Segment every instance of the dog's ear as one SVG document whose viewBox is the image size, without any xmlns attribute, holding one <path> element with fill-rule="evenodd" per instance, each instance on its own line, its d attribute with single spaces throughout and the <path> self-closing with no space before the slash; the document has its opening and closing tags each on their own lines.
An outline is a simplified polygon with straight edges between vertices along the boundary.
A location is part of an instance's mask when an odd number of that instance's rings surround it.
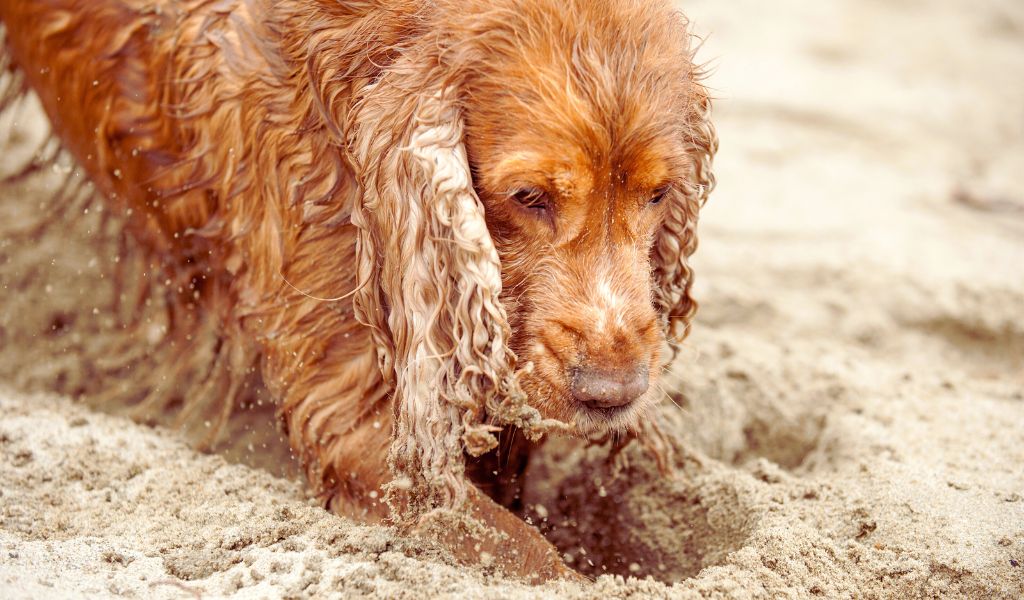
<svg viewBox="0 0 1024 600">
<path fill-rule="evenodd" d="M 495 443 L 482 419 L 514 388 L 515 357 L 507 347 L 510 334 L 506 313 L 499 300 L 502 286 L 500 261 L 485 222 L 484 209 L 473 187 L 465 149 L 457 78 L 443 67 L 436 47 L 410 51 L 364 89 L 348 119 L 346 133 L 349 155 L 363 192 L 352 212 L 352 223 L 358 228 L 357 257 L 360 285 L 354 301 L 357 319 L 372 328 L 383 373 L 393 386 L 396 417 L 395 438 L 389 460 L 401 489 L 417 490 L 398 498 L 402 511 L 443 506 L 456 506 L 465 498 L 464 449 L 476 454 L 489 450 Z"/>
<path fill-rule="evenodd" d="M 684 114 L 684 125 L 681 133 L 690 171 L 685 187 L 671 195 L 664 225 L 656 238 L 652 253 L 655 283 L 654 298 L 662 317 L 667 337 L 673 344 L 678 344 L 688 335 L 691 321 L 698 305 L 691 295 L 693 272 L 687 261 L 697 248 L 697 225 L 699 213 L 716 183 L 711 165 L 719 143 L 711 118 L 711 103 L 706 91 L 698 82 L 693 81 L 689 104 Z"/>
</svg>

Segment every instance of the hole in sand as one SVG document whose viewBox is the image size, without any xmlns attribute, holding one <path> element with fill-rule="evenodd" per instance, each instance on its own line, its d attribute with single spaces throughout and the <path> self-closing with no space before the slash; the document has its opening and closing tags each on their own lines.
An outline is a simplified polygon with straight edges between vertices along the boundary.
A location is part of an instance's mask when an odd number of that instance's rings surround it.
<svg viewBox="0 0 1024 600">
<path fill-rule="evenodd" d="M 728 555 L 745 545 L 758 518 L 746 503 L 747 494 L 744 489 L 749 478 L 740 472 L 712 471 L 690 463 L 673 477 L 665 477 L 632 445 L 623 453 L 624 460 L 610 460 L 607 448 L 585 447 L 579 442 L 553 439 L 541 450 L 528 468 L 523 495 L 525 514 L 563 554 L 572 567 L 587 575 L 615 574 L 673 582 L 693 577 L 706 567 L 722 564 Z"/>
</svg>

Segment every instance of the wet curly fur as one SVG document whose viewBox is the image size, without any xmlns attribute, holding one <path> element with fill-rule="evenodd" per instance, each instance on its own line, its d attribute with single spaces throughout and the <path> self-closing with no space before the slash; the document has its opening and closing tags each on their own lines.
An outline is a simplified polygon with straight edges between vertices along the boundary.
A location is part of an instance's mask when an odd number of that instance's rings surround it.
<svg viewBox="0 0 1024 600">
<path fill-rule="evenodd" d="M 573 399 L 574 373 L 588 365 L 640 365 L 654 381 L 669 358 L 664 348 L 684 338 L 696 306 L 690 294 L 698 212 L 714 184 L 710 166 L 717 144 L 683 18 L 659 0 L 434 0 L 176 0 L 1 0 L 0 7 L 18 83 L 37 92 L 61 140 L 113 207 L 126 216 L 126 228 L 166 274 L 173 312 L 168 338 L 186 362 L 195 330 L 214 327 L 219 340 L 207 392 L 231 400 L 256 366 L 276 401 L 289 441 L 322 499 L 340 514 L 371 521 L 389 517 L 423 526 L 436 511 L 466 506 L 494 534 L 459 530 L 480 543 L 448 539 L 457 557 L 473 562 L 488 547 L 506 560 L 508 570 L 545 578 L 565 571 L 557 555 L 535 532 L 467 483 L 466 462 L 495 448 L 497 430 L 510 425 L 533 436 L 551 429 L 573 433 L 630 432 L 658 437 L 651 390 L 621 410 L 588 410 Z"/>
</svg>

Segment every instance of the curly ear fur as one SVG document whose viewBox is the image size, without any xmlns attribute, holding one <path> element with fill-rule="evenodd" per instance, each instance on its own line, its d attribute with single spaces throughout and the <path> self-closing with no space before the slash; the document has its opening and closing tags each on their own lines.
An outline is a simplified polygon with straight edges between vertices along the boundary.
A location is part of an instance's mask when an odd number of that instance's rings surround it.
<svg viewBox="0 0 1024 600">
<path fill-rule="evenodd" d="M 718 147 L 718 140 L 711 118 L 711 101 L 703 87 L 694 81 L 693 99 L 685 114 L 686 129 L 683 134 L 684 143 L 690 168 L 690 178 L 686 188 L 670 196 L 668 209 L 664 224 L 655 241 L 652 251 L 652 263 L 654 274 L 654 301 L 661 315 L 663 327 L 674 358 L 681 343 L 689 333 L 691 321 L 699 306 L 691 294 L 694 275 L 687 259 L 697 250 L 698 240 L 696 230 L 700 211 L 716 184 L 711 164 Z M 655 460 L 662 475 L 669 476 L 680 444 L 667 431 L 662 421 L 664 417 L 660 413 L 658 417 L 641 422 L 636 435 L 645 449 Z"/>
<path fill-rule="evenodd" d="M 354 299 L 357 318 L 372 328 L 378 348 L 381 369 L 393 384 L 396 427 L 389 463 L 398 478 L 418 491 L 401 500 L 431 507 L 457 505 L 466 498 L 463 447 L 478 455 L 496 444 L 481 422 L 514 382 L 515 357 L 506 346 L 510 333 L 504 308 L 498 300 L 502 287 L 499 257 L 488 232 L 482 206 L 473 189 L 462 137 L 463 125 L 452 80 L 445 81 L 438 71 L 399 62 L 363 92 L 349 120 L 350 152 L 364 193 L 351 216 L 359 231 L 357 248 L 360 288 Z M 430 51 L 408 53 L 421 62 Z"/>
<path fill-rule="evenodd" d="M 718 147 L 718 140 L 711 118 L 711 102 L 705 90 L 695 80 L 692 104 L 688 105 L 686 117 L 687 129 L 684 134 L 684 142 L 691 168 L 691 177 L 688 187 L 672 197 L 665 223 L 655 242 L 653 253 L 655 283 L 655 301 L 662 315 L 667 338 L 674 344 L 682 342 L 688 334 L 691 321 L 697 309 L 697 303 L 691 294 L 694 273 L 687 260 L 697 250 L 698 240 L 696 230 L 699 213 L 716 183 L 711 164 Z"/>
</svg>

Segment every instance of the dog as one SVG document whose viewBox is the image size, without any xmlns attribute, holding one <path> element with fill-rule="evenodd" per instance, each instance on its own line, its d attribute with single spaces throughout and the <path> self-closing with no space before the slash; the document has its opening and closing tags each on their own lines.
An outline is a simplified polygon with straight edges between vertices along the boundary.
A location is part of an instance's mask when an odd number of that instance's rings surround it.
<svg viewBox="0 0 1024 600">
<path fill-rule="evenodd" d="M 460 562 L 491 564 L 505 572 L 539 581 L 573 575 L 550 544 L 508 509 L 507 479 L 494 476 L 488 460 L 503 428 L 535 438 L 552 430 L 582 436 L 616 433 L 658 439 L 655 383 L 696 312 L 689 258 L 696 249 L 698 213 L 715 184 L 711 166 L 718 143 L 686 19 L 661 0 L 0 0 L 7 50 L 19 93 L 36 92 L 58 136 L 168 282 L 172 316 L 168 339 L 187 357 L 192 330 L 213 323 L 220 340 L 206 390 L 233 403 L 245 374 L 257 368 L 279 408 L 281 426 L 325 507 L 363 522 L 390 521 L 437 538 Z M 519 443 L 514 464 L 523 465 L 531 444 Z"/>
</svg>

